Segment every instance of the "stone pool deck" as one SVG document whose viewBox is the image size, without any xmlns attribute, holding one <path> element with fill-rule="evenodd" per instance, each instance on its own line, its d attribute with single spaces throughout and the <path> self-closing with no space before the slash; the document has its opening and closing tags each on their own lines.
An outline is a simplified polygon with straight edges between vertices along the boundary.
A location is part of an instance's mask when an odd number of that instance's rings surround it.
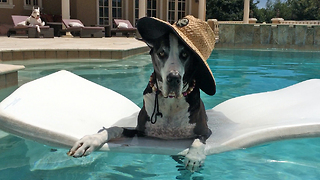
<svg viewBox="0 0 320 180">
<path fill-rule="evenodd" d="M 133 38 L 119 37 L 105 38 L 64 38 L 60 37 L 50 38 L 43 38 L 7 37 L 0 37 L 0 61 L 20 60 L 37 59 L 79 59 L 91 58 L 98 59 L 123 59 L 131 56 L 148 52 L 149 49 L 145 43 L 137 40 Z"/>
<path fill-rule="evenodd" d="M 9 37 L 1 37 L 0 35 L 0 89 L 15 85 L 18 83 L 18 79 L 17 71 L 23 69 L 25 66 L 21 66 L 2 64 L 1 62 L 18 60 L 41 59 L 124 59 L 136 55 L 145 53 L 149 51 L 149 47 L 145 43 L 132 38 L 121 37 L 103 38 L 68 38 L 64 37 L 44 38 Z"/>
</svg>

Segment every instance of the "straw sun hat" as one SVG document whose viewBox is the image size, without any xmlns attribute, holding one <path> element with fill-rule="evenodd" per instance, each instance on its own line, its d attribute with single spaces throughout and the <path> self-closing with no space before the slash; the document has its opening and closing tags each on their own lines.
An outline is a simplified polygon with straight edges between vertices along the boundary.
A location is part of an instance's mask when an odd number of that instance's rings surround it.
<svg viewBox="0 0 320 180">
<path fill-rule="evenodd" d="M 216 87 L 214 78 L 207 61 L 214 47 L 215 42 L 214 33 L 210 27 L 206 22 L 196 18 L 190 15 L 189 15 L 174 23 L 173 25 L 160 19 L 151 17 L 145 17 L 140 19 L 137 24 L 137 28 L 143 40 L 150 43 L 164 35 L 170 32 L 175 34 L 197 55 L 197 59 L 200 63 L 200 67 L 198 67 L 196 75 L 196 82 L 199 86 L 200 89 L 209 95 L 214 95 L 216 91 Z"/>
</svg>

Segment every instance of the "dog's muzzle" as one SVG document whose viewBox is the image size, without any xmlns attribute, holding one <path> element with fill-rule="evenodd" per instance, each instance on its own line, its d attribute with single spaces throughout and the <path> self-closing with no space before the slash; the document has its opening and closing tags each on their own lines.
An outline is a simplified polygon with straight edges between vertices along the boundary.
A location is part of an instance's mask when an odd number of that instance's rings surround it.
<svg viewBox="0 0 320 180">
<path fill-rule="evenodd" d="M 184 97 L 191 93 L 195 87 L 196 83 L 196 82 L 194 79 L 191 84 L 185 83 L 182 84 L 181 75 L 178 73 L 169 73 L 166 78 L 165 83 L 156 80 L 155 75 L 154 73 L 150 76 L 149 85 L 152 89 L 154 92 L 158 92 L 164 96 L 166 98 L 177 98 Z M 165 87 L 166 89 L 166 90 L 164 89 Z M 181 88 L 182 86 L 182 90 Z"/>
<path fill-rule="evenodd" d="M 180 73 L 176 71 L 172 71 L 167 75 L 166 80 L 166 86 L 163 88 L 167 88 L 167 89 L 163 91 L 167 92 L 167 96 L 170 98 L 176 98 L 180 96 L 182 92 L 182 87 L 181 82 L 182 84 L 182 79 Z"/>
<path fill-rule="evenodd" d="M 172 88 L 173 89 L 175 89 L 179 87 L 181 83 L 181 77 L 179 73 L 176 72 L 172 72 L 168 74 L 166 80 L 167 78 L 167 82 L 168 86 Z"/>
</svg>

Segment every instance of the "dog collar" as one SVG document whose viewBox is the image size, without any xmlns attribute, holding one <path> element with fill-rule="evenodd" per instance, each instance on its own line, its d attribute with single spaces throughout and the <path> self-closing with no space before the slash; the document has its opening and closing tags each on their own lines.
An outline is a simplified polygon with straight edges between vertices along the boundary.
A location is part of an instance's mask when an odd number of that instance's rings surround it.
<svg viewBox="0 0 320 180">
<path fill-rule="evenodd" d="M 156 79 L 154 77 L 154 73 L 152 73 L 149 80 L 149 85 L 155 93 L 156 92 L 158 91 L 161 95 L 161 91 L 155 86 L 155 84 Z M 183 92 L 182 93 L 183 96 L 185 97 L 192 92 L 195 87 L 196 83 L 196 80 L 194 79 L 191 86 L 189 86 L 187 90 Z"/>
</svg>

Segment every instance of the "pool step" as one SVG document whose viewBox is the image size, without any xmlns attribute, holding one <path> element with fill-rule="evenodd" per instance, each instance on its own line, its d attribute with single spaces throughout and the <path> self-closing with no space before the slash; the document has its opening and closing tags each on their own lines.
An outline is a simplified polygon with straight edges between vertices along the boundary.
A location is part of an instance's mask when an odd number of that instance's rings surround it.
<svg viewBox="0 0 320 180">
<path fill-rule="evenodd" d="M 3 89 L 8 87 L 13 86 L 18 84 L 18 71 L 25 68 L 25 66 L 21 65 L 16 65 L 4 64 L 0 64 L 0 89 Z"/>
</svg>

